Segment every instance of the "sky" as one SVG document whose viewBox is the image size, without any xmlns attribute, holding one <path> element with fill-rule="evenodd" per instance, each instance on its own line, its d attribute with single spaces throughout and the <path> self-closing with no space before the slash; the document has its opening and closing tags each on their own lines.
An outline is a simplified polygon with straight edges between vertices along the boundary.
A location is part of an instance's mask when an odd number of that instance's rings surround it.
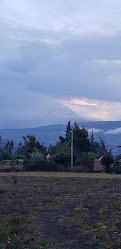
<svg viewBox="0 0 121 249">
<path fill-rule="evenodd" d="M 12 128 L 37 127 L 43 125 L 65 123 L 70 119 L 94 120 L 121 120 L 121 0 L 68 0 L 23 0 L 19 1 L 13 0 L 0 0 L 0 118 L 0 128 Z"/>
</svg>

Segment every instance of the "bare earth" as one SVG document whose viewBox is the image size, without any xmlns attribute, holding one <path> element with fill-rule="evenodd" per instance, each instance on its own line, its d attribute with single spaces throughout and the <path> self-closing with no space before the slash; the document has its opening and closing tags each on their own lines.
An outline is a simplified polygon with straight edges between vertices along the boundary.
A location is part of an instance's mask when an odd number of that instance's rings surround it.
<svg viewBox="0 0 121 249">
<path fill-rule="evenodd" d="M 0 248 L 3 249 L 30 249 L 28 248 L 37 249 L 41 248 L 56 249 L 91 249 L 105 248 L 116 249 L 121 248 L 121 176 L 116 175 L 102 174 L 63 173 L 53 173 L 41 172 L 33 173 L 22 172 L 18 173 L 0 173 L 0 220 L 1 226 L 6 223 L 10 231 L 9 234 L 10 239 L 15 233 L 18 237 L 20 242 L 12 242 L 8 245 L 8 239 L 4 240 L 0 239 Z M 14 175 L 17 183 L 14 182 L 13 177 Z"/>
</svg>

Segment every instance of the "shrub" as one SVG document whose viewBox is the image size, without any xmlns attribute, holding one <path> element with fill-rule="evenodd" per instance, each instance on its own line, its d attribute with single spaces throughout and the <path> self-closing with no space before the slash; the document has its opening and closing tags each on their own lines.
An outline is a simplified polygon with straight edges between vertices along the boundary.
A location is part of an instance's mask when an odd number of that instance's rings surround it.
<svg viewBox="0 0 121 249">
<path fill-rule="evenodd" d="M 44 156 L 42 152 L 36 151 L 37 152 L 33 152 L 31 155 L 31 165 L 34 165 L 32 166 L 39 164 L 44 160 Z"/>
<path fill-rule="evenodd" d="M 107 173 L 111 171 L 110 166 L 114 161 L 113 158 L 112 154 L 109 152 L 107 152 L 103 158 L 102 156 L 101 163 L 106 166 L 105 167 Z"/>
<path fill-rule="evenodd" d="M 0 153 L 0 161 L 5 160 L 12 160 L 12 153 L 8 151 L 6 152 L 4 151 Z"/>
<path fill-rule="evenodd" d="M 55 162 L 50 161 L 48 162 L 44 159 L 45 160 L 41 160 L 41 162 L 34 164 L 30 164 L 28 163 L 24 164 L 24 170 L 27 171 L 57 171 L 57 166 Z"/>
<path fill-rule="evenodd" d="M 94 171 L 93 170 L 93 162 L 92 158 L 89 158 L 91 157 L 87 154 L 83 154 L 81 160 L 81 165 L 85 166 L 85 171 L 90 172 Z"/>
<path fill-rule="evenodd" d="M 68 165 L 70 160 L 70 155 L 66 153 L 60 152 L 61 153 L 57 153 L 54 158 L 54 161 L 59 165 L 63 165 L 65 169 L 66 168 L 67 168 Z"/>
</svg>

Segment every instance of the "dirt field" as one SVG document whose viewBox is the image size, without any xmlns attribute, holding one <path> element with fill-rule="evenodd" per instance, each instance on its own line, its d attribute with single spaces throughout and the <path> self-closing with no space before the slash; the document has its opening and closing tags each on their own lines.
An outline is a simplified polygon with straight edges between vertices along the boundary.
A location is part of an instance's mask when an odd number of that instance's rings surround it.
<svg viewBox="0 0 121 249">
<path fill-rule="evenodd" d="M 116 249 L 121 248 L 121 176 L 105 174 L 91 174 L 69 173 L 22 173 L 0 173 L 0 249 L 37 249 L 41 248 L 56 249 L 91 249 L 105 248 Z"/>
</svg>

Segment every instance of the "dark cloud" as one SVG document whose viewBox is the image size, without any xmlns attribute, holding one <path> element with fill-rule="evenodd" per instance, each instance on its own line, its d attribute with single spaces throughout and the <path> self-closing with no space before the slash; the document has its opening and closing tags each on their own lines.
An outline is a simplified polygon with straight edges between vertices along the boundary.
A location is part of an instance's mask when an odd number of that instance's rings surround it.
<svg viewBox="0 0 121 249">
<path fill-rule="evenodd" d="M 116 63 L 119 61 L 121 54 L 118 39 L 119 41 L 119 37 L 112 39 L 108 38 L 100 39 L 95 39 L 95 37 L 89 39 L 85 38 L 76 40 L 74 40 L 71 36 L 70 39 L 65 41 L 59 46 L 49 46 L 42 42 L 43 43 L 33 42 L 35 43 L 27 42 L 22 42 L 19 46 L 19 50 L 20 56 L 16 59 L 12 58 L 4 61 L 3 66 L 6 70 L 0 72 L 1 80 L 5 82 L 10 86 L 13 82 L 17 85 L 23 85 L 23 88 L 27 86 L 29 90 L 42 93 L 48 95 L 61 97 L 64 96 L 73 96 L 93 98 L 113 100 L 120 100 L 119 90 L 121 86 L 118 81 L 114 83 L 115 77 L 112 81 L 109 76 L 120 74 L 120 63 Z M 115 48 L 112 50 L 113 46 Z M 111 50 L 113 51 L 111 54 Z"/>
<path fill-rule="evenodd" d="M 60 47 L 50 47 L 46 44 L 42 44 L 34 43 L 36 44 L 27 43 L 26 46 L 21 46 L 21 65 L 16 63 L 16 67 L 8 70 L 13 70 L 17 71 L 21 74 L 21 68 L 23 68 L 23 73 L 26 72 L 26 75 L 21 76 L 23 77 L 21 84 L 27 84 L 24 82 L 28 82 L 28 86 L 29 90 L 34 91 L 39 91 L 44 94 L 55 96 L 84 96 L 90 98 L 106 99 L 115 100 L 120 100 L 119 88 L 121 88 L 118 81 L 114 83 L 109 77 L 113 74 L 120 74 L 120 63 L 118 64 L 121 52 L 120 53 L 118 38 L 113 40 L 107 39 L 98 40 L 98 42 L 96 42 L 95 38 L 87 40 L 83 38 L 77 41 L 71 39 L 67 41 L 62 43 Z M 114 40 L 116 45 L 113 52 L 115 55 L 111 54 L 111 49 L 114 44 Z"/>
<path fill-rule="evenodd" d="M 0 26 L 0 89 L 0 111 L 5 118 L 4 110 L 9 117 L 27 117 L 26 113 L 31 109 L 31 113 L 34 119 L 34 111 L 41 104 L 42 96 L 49 96 L 50 100 L 48 102 L 46 97 L 42 100 L 47 102 L 49 106 L 54 100 L 57 105 L 55 98 L 59 99 L 63 97 L 67 98 L 72 97 L 83 97 L 91 99 L 120 101 L 121 83 L 120 85 L 121 71 L 121 54 L 120 43 L 121 37 L 120 16 L 121 4 L 119 0 L 114 1 L 112 0 L 102 1 L 97 4 L 94 0 L 90 2 L 89 0 L 83 1 L 77 0 L 75 5 L 72 0 L 66 2 L 63 0 L 59 2 L 54 0 L 50 1 L 37 1 L 36 6 L 34 1 L 30 0 L 24 1 L 18 4 L 15 0 L 11 0 L 11 5 L 8 0 L 2 0 L 0 13 L 1 17 Z M 34 100 L 38 100 L 36 105 Z"/>
</svg>

